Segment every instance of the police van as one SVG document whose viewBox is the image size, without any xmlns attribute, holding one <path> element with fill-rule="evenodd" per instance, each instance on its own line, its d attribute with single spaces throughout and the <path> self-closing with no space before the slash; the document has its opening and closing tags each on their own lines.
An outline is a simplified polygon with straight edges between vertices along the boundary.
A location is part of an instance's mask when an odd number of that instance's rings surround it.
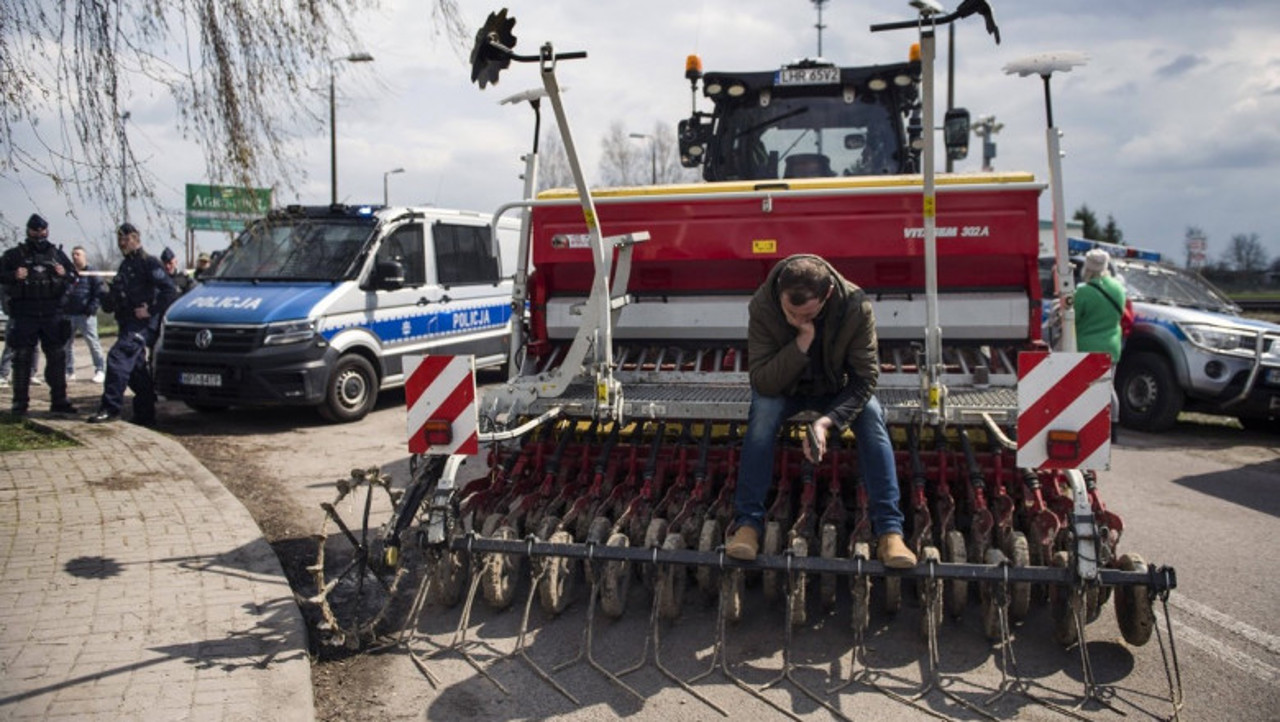
<svg viewBox="0 0 1280 722">
<path fill-rule="evenodd" d="M 1199 274 L 1164 263 L 1158 253 L 1090 240 L 1071 238 L 1068 245 L 1078 279 L 1082 255 L 1097 247 L 1111 254 L 1110 269 L 1124 284 L 1136 316 L 1115 375 L 1122 425 L 1140 430 L 1159 431 L 1172 427 L 1183 410 L 1236 417 L 1248 429 L 1280 431 L 1280 325 L 1242 317 L 1240 308 Z M 1046 291 L 1046 312 L 1052 303 L 1052 258 L 1041 259 L 1041 279 Z M 1052 323 L 1046 323 L 1046 338 L 1053 345 L 1056 334 Z"/>
<path fill-rule="evenodd" d="M 504 365 L 513 322 L 512 296 L 520 223 L 508 218 L 494 229 L 487 214 L 432 208 L 334 206 L 289 206 L 249 225 L 195 288 L 178 299 L 166 313 L 155 354 L 157 393 L 205 412 L 236 406 L 294 405 L 315 407 L 331 422 L 350 422 L 364 417 L 375 405 L 378 391 L 403 385 L 406 354 L 473 354 L 478 368 Z"/>
</svg>

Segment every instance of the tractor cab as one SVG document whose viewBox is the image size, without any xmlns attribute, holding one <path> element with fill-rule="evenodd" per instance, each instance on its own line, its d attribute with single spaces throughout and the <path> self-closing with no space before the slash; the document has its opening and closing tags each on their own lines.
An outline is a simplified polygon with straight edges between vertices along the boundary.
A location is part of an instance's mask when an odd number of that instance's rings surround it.
<svg viewBox="0 0 1280 722">
<path fill-rule="evenodd" d="M 685 167 L 701 166 L 706 181 L 758 180 L 886 175 L 918 172 L 919 153 L 922 149 L 919 92 L 922 65 L 914 51 L 910 62 L 844 69 L 822 59 L 805 59 L 773 71 L 743 72 L 710 72 L 703 75 L 698 56 L 690 56 L 685 70 L 696 99 L 693 114 L 679 123 L 680 160 Z M 967 149 L 968 111 L 957 109 L 948 112 L 946 136 L 950 158 L 963 158 Z M 703 95 L 714 104 L 713 112 L 697 111 L 696 91 L 700 79 Z"/>
</svg>

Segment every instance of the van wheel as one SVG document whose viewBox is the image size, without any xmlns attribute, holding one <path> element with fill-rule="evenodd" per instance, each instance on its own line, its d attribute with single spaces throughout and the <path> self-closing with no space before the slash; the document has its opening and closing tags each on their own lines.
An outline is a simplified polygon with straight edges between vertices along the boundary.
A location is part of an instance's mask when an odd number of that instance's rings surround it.
<svg viewBox="0 0 1280 722">
<path fill-rule="evenodd" d="M 1120 402 L 1120 419 L 1124 426 L 1145 431 L 1161 431 L 1169 429 L 1175 424 L 1184 402 L 1184 394 L 1177 384 L 1173 369 L 1164 357 L 1156 353 L 1142 352 L 1124 361 L 1119 368 L 1117 389 Z"/>
<path fill-rule="evenodd" d="M 329 421 L 337 423 L 346 423 L 356 421 L 366 416 L 375 404 L 377 395 L 377 376 L 371 364 L 361 356 L 353 354 L 341 358 L 331 374 L 324 403 L 319 407 L 320 414 Z"/>
</svg>

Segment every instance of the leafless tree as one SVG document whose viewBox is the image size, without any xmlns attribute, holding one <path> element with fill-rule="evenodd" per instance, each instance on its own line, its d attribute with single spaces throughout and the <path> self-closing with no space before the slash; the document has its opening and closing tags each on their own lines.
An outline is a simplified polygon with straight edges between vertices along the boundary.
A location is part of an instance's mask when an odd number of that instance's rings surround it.
<svg viewBox="0 0 1280 722">
<path fill-rule="evenodd" d="M 660 184 L 695 181 L 698 177 L 696 172 L 684 168 L 679 164 L 678 146 L 674 128 L 671 123 L 656 122 L 648 134 L 629 133 L 621 121 L 614 121 L 602 143 L 602 155 L 600 163 L 600 174 L 605 183 L 611 185 L 647 185 L 653 182 Z"/>
<path fill-rule="evenodd" d="M 1223 264 L 1238 272 L 1249 273 L 1260 272 L 1267 268 L 1269 261 L 1268 254 L 1261 244 L 1258 233 L 1240 234 L 1233 235 L 1229 244 L 1223 255 Z"/>
<path fill-rule="evenodd" d="M 169 224 L 156 201 L 156 182 L 126 143 L 124 120 L 131 97 L 160 88 L 172 98 L 177 129 L 203 150 L 206 176 L 216 183 L 255 186 L 290 185 L 299 167 L 285 152 L 300 107 L 299 96 L 326 81 L 334 59 L 362 48 L 351 30 L 353 15 L 377 7 L 377 0 L 310 0 L 298 3 L 253 0 L 0 0 L 0 173 L 15 178 L 25 190 L 39 178 L 53 182 L 74 213 L 77 202 L 97 206 L 117 216 L 123 185 L 138 202 L 137 215 Z M 456 0 L 430 0 L 436 28 L 461 47 L 468 37 Z"/>
<path fill-rule="evenodd" d="M 551 129 L 545 133 L 539 150 L 538 191 L 550 188 L 570 188 L 574 187 L 574 181 L 563 142 L 557 130 Z"/>
</svg>

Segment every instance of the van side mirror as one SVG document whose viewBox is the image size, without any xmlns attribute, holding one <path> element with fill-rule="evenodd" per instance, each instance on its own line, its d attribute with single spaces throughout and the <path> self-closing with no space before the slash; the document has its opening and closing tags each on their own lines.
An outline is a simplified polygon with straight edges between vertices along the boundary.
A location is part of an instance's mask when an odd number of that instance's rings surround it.
<svg viewBox="0 0 1280 722">
<path fill-rule="evenodd" d="M 384 290 L 396 290 L 402 288 L 405 282 L 404 270 L 401 264 L 395 261 L 380 261 L 376 264 L 373 284 L 375 289 Z"/>
<path fill-rule="evenodd" d="M 967 157 L 968 152 L 970 129 L 970 115 L 966 108 L 954 108 L 946 111 L 944 123 L 944 139 L 947 152 L 947 157 L 951 160 L 961 160 Z"/>
</svg>

